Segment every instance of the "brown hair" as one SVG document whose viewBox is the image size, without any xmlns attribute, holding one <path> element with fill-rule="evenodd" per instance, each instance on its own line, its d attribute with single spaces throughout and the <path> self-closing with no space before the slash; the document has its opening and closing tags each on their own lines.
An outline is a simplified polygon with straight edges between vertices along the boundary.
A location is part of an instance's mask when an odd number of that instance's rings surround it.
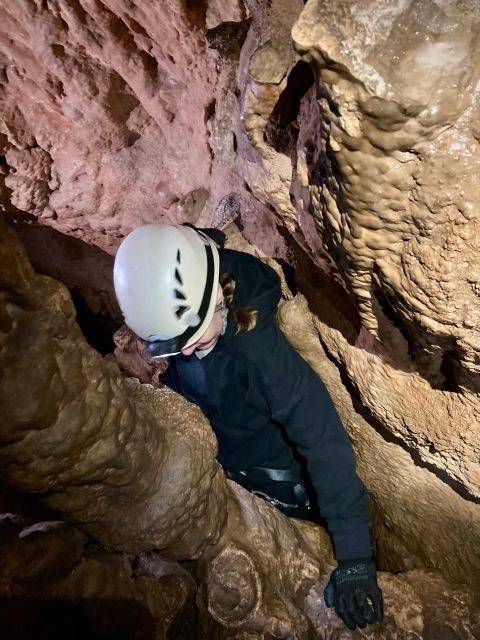
<svg viewBox="0 0 480 640">
<path fill-rule="evenodd" d="M 257 319 L 257 310 L 250 308 L 233 308 L 232 311 L 237 328 L 236 333 L 251 331 L 256 325 Z M 225 272 L 220 274 L 219 279 L 220 284 L 223 290 L 224 299 L 227 306 L 230 305 L 233 300 L 236 283 L 234 277 L 229 273 Z"/>
</svg>

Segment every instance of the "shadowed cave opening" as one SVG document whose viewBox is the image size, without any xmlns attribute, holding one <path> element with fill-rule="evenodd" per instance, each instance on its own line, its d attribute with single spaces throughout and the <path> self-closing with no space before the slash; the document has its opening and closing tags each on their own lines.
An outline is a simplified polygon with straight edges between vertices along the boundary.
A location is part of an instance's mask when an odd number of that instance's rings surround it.
<svg viewBox="0 0 480 640">
<path fill-rule="evenodd" d="M 82 293 L 81 289 L 74 287 L 69 290 L 77 312 L 76 319 L 79 326 L 89 345 L 102 355 L 114 352 L 115 346 L 112 336 L 114 332 L 120 326 L 110 317 L 101 313 L 95 313 L 89 305 Z"/>
<path fill-rule="evenodd" d="M 76 320 L 83 334 L 90 346 L 103 355 L 114 352 L 115 345 L 112 337 L 115 331 L 123 325 L 123 319 L 114 294 L 112 278 L 113 264 L 113 257 L 98 247 L 87 243 L 77 238 L 60 232 L 52 227 L 32 222 L 29 215 L 18 213 L 9 217 L 10 224 L 20 238 L 34 269 L 39 273 L 60 281 L 68 288 L 76 309 Z"/>
<path fill-rule="evenodd" d="M 264 133 L 264 140 L 278 152 L 287 155 L 294 153 L 298 136 L 298 128 L 296 121 L 300 108 L 302 98 L 312 86 L 314 82 L 314 74 L 310 65 L 303 61 L 298 61 L 289 74 L 286 87 L 281 94 L 268 120 Z"/>
</svg>

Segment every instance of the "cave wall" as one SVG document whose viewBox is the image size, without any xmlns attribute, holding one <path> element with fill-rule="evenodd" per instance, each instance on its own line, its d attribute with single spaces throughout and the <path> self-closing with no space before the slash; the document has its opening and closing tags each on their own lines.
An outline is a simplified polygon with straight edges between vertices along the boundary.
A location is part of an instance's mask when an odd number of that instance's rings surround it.
<svg viewBox="0 0 480 640">
<path fill-rule="evenodd" d="M 0 437 L 1 487 L 11 498 L 0 502 L 6 513 L 0 514 L 0 621 L 13 639 L 28 640 L 34 632 L 39 639 L 70 636 L 96 638 L 135 636 L 146 639 L 270 640 L 274 638 L 347 640 L 355 637 L 325 604 L 322 595 L 334 565 L 330 538 L 320 526 L 287 518 L 273 506 L 226 479 L 215 458 L 215 439 L 206 419 L 198 409 L 173 392 L 122 377 L 115 363 L 88 346 L 76 322 L 74 306 L 64 285 L 34 272 L 14 232 L 0 219 Z M 423 570 L 378 574 L 387 607 L 385 621 L 368 629 L 371 639 L 394 640 L 412 635 L 425 640 L 437 640 L 438 629 L 447 628 L 464 640 L 475 640 L 480 630 L 478 591 Z M 174 561 L 196 561 L 189 571 Z"/>
<path fill-rule="evenodd" d="M 274 225 L 257 225 L 255 220 L 264 209 L 245 187 L 235 171 L 235 121 L 240 116 L 234 88 L 238 54 L 248 23 L 248 9 L 240 2 L 155 2 L 41 1 L 22 0 L 13 4 L 2 0 L 0 38 L 2 77 L 0 152 L 3 158 L 2 198 L 10 212 L 27 212 L 60 231 L 85 240 L 113 253 L 123 236 L 138 225 L 158 220 L 210 223 L 215 208 L 218 224 L 235 215 L 237 200 L 241 199 L 245 216 L 271 249 L 282 241 L 275 238 Z M 211 48 L 204 36 L 210 32 Z"/>
<path fill-rule="evenodd" d="M 480 427 L 479 380 L 478 245 L 478 106 L 477 102 L 479 13 L 472 4 L 452 2 L 355 2 L 327 3 L 310 0 L 302 9 L 291 31 L 298 58 L 284 57 L 269 43 L 269 65 L 255 66 L 256 54 L 247 59 L 242 96 L 246 106 L 243 123 L 252 151 L 238 166 L 259 199 L 269 203 L 281 217 L 296 271 L 296 286 L 307 298 L 312 323 L 282 325 L 292 342 L 324 379 L 333 378 L 329 388 L 356 446 L 360 469 L 377 508 L 379 545 L 397 568 L 419 563 L 442 568 L 455 576 L 478 574 L 480 472 L 478 438 Z M 289 15 L 281 3 L 272 3 L 272 20 L 278 12 L 288 23 Z M 437 536 L 431 545 L 428 534 L 433 523 Z M 468 539 L 466 557 L 457 543 Z M 333 374 L 332 361 L 342 375 Z"/>
<path fill-rule="evenodd" d="M 361 330 L 349 339 L 339 324 L 333 326 L 317 315 L 314 324 L 325 349 L 347 376 L 354 396 L 360 399 L 362 414 L 386 440 L 398 444 L 414 463 L 392 473 L 398 488 L 391 486 L 391 498 L 377 494 L 387 514 L 387 503 L 396 503 L 400 511 L 410 511 L 406 489 L 412 480 L 427 528 L 436 520 L 435 503 L 443 510 L 438 547 L 425 554 L 429 563 L 438 566 L 456 545 L 452 540 L 442 540 L 444 530 L 471 542 L 469 554 L 478 562 L 478 507 L 480 495 L 479 312 L 479 231 L 478 171 L 480 156 L 478 141 L 478 38 L 480 34 L 480 13 L 475 5 L 453 2 L 343 3 L 342 8 L 311 0 L 291 31 L 298 53 L 316 69 L 318 82 L 310 101 L 305 101 L 298 141 L 297 178 L 309 196 L 318 232 L 341 273 L 361 318 Z M 425 492 L 420 470 L 428 470 L 430 478 Z M 441 498 L 435 491 L 444 484 Z"/>
<path fill-rule="evenodd" d="M 478 85 L 479 8 L 473 3 L 443 0 L 339 2 L 201 2 L 131 2 L 116 0 L 0 0 L 0 156 L 0 203 L 8 221 L 22 231 L 30 256 L 41 254 L 32 227 L 40 225 L 89 244 L 113 255 L 122 237 L 137 225 L 153 221 L 186 221 L 221 227 L 235 222 L 243 237 L 236 235 L 232 247 L 250 241 L 249 250 L 294 268 L 297 298 L 287 302 L 280 314 L 281 326 L 291 341 L 326 381 L 355 446 L 360 472 L 371 492 L 376 545 L 383 568 L 392 571 L 429 568 L 478 588 L 480 570 L 479 342 Z M 115 312 L 103 269 L 108 260 L 89 258 L 51 274 L 84 291 L 93 308 Z M 95 357 L 82 350 L 72 355 L 94 399 L 101 382 L 88 383 L 88 364 Z M 25 489 L 40 492 L 50 489 L 42 473 Z M 39 390 L 54 366 L 53 354 L 46 376 L 33 376 Z M 94 272 L 103 298 L 87 287 Z M 25 327 L 26 344 L 35 352 L 38 343 Z M 30 367 L 26 356 L 18 361 L 19 376 Z M 54 251 L 57 260 L 71 250 L 60 244 Z M 57 293 L 59 309 L 68 306 L 66 295 Z M 19 390 L 13 388 L 11 399 L 22 402 Z M 45 443 L 45 457 L 58 438 Z"/>
</svg>

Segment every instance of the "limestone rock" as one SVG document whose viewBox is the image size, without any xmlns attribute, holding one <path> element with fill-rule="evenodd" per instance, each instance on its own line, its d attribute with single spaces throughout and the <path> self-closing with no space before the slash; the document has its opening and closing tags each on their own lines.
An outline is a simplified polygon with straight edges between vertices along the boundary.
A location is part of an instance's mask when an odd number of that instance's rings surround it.
<svg viewBox="0 0 480 640">
<path fill-rule="evenodd" d="M 114 340 L 116 347 L 114 353 L 115 360 L 124 374 L 128 376 L 137 378 L 140 382 L 149 383 L 157 387 L 163 386 L 158 377 L 167 370 L 168 364 L 166 359 L 152 359 L 144 342 L 130 330 L 127 326 L 124 325 L 114 333 Z"/>
<path fill-rule="evenodd" d="M 108 546 L 133 551 L 152 547 L 162 549 L 175 557 L 197 557 L 205 546 L 217 538 L 224 522 L 225 482 L 214 459 L 216 443 L 199 410 L 168 392 L 163 393 L 121 380 L 116 365 L 105 361 L 87 345 L 76 323 L 73 305 L 64 287 L 46 277 L 35 275 L 12 232 L 3 224 L 0 239 L 0 322 L 3 331 L 0 338 L 1 386 L 1 439 L 0 462 L 3 488 L 13 492 L 46 493 L 45 503 L 63 512 L 66 518 Z M 28 394 L 23 393 L 23 380 L 33 361 L 36 374 L 29 376 Z M 165 428 L 159 429 L 159 415 Z M 190 425 L 187 431 L 183 428 L 185 421 Z"/>
<path fill-rule="evenodd" d="M 416 457 L 406 449 L 402 437 L 385 439 L 386 427 L 384 432 L 351 393 L 337 367 L 341 363 L 341 354 L 349 354 L 352 361 L 363 362 L 360 357 L 356 358 L 356 352 L 364 353 L 373 362 L 357 371 L 356 380 L 369 379 L 371 371 L 375 371 L 374 356 L 350 346 L 340 330 L 335 330 L 312 315 L 305 299 L 298 296 L 280 306 L 279 323 L 290 342 L 321 377 L 327 386 L 355 448 L 359 473 L 368 487 L 371 498 L 375 540 L 382 568 L 394 571 L 422 568 L 434 569 L 451 579 L 470 583 L 475 589 L 479 589 L 480 561 L 478 551 L 480 544 L 480 508 L 467 496 L 462 496 L 455 485 L 449 485 L 445 477 L 426 465 L 422 467 Z M 422 397 L 418 389 L 411 389 L 404 397 L 409 403 L 408 413 L 413 416 Z M 393 425 L 405 419 L 400 411 L 389 411 L 389 424 Z M 401 398 L 393 389 L 382 398 Z M 339 359 L 333 363 L 328 354 L 332 354 Z M 366 385 L 372 394 L 375 385 Z"/>
<path fill-rule="evenodd" d="M 474 44 L 480 32 L 480 11 L 460 11 L 458 3 L 421 1 L 413 3 L 373 2 L 361 7 L 349 1 L 339 4 L 310 0 L 292 31 L 297 50 L 318 69 L 317 97 L 308 106 L 315 114 L 299 134 L 298 147 L 312 147 L 311 156 L 299 155 L 299 175 L 311 194 L 318 230 L 356 298 L 364 326 L 376 337 L 380 337 L 382 318 L 377 302 L 407 338 L 417 371 L 434 386 L 457 392 L 479 391 L 478 361 L 480 328 L 474 308 L 478 307 L 478 171 L 480 155 L 475 135 L 478 112 L 476 89 L 479 80 L 478 49 Z"/>
<path fill-rule="evenodd" d="M 258 203 L 237 175 L 234 128 L 240 113 L 236 93 L 236 61 L 252 19 L 243 2 L 186 2 L 179 0 L 164 2 L 106 2 L 61 0 L 2 2 L 0 32 L 1 103 L 0 138 L 0 198 L 9 212 L 27 212 L 61 232 L 72 235 L 114 253 L 122 237 L 139 224 L 158 221 L 182 222 L 188 220 L 209 226 L 215 208 L 228 192 L 240 193 L 246 227 L 252 235 L 260 228 L 266 246 L 283 244 L 268 218 L 267 209 Z M 207 34 L 236 32 L 236 55 L 224 57 L 221 48 L 208 48 Z M 267 10 L 260 5 L 255 7 L 258 18 L 265 21 Z M 265 225 L 271 234 L 262 232 Z"/>
<path fill-rule="evenodd" d="M 64 637 L 79 638 L 99 638 L 112 637 L 129 640 L 133 637 L 146 640 L 171 638 L 185 640 L 195 638 L 194 582 L 191 576 L 175 562 L 169 562 L 164 559 L 140 557 L 137 562 L 137 569 L 133 571 L 128 558 L 123 555 L 102 552 L 90 546 L 84 550 L 87 540 L 80 532 L 63 522 L 24 522 L 20 516 L 9 514 L 1 517 L 0 529 L 2 569 L 0 584 L 0 623 L 3 637 L 10 639 L 27 640 L 34 637 L 40 640 Z"/>
</svg>

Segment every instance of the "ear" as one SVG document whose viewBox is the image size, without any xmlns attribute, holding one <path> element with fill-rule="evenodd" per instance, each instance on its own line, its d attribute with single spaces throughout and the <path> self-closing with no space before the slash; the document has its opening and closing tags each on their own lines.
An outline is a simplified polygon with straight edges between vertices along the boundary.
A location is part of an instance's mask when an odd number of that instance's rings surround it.
<svg viewBox="0 0 480 640">
<path fill-rule="evenodd" d="M 224 300 L 223 290 L 220 284 L 218 284 L 217 295 L 216 304 L 219 304 L 223 302 Z"/>
</svg>

